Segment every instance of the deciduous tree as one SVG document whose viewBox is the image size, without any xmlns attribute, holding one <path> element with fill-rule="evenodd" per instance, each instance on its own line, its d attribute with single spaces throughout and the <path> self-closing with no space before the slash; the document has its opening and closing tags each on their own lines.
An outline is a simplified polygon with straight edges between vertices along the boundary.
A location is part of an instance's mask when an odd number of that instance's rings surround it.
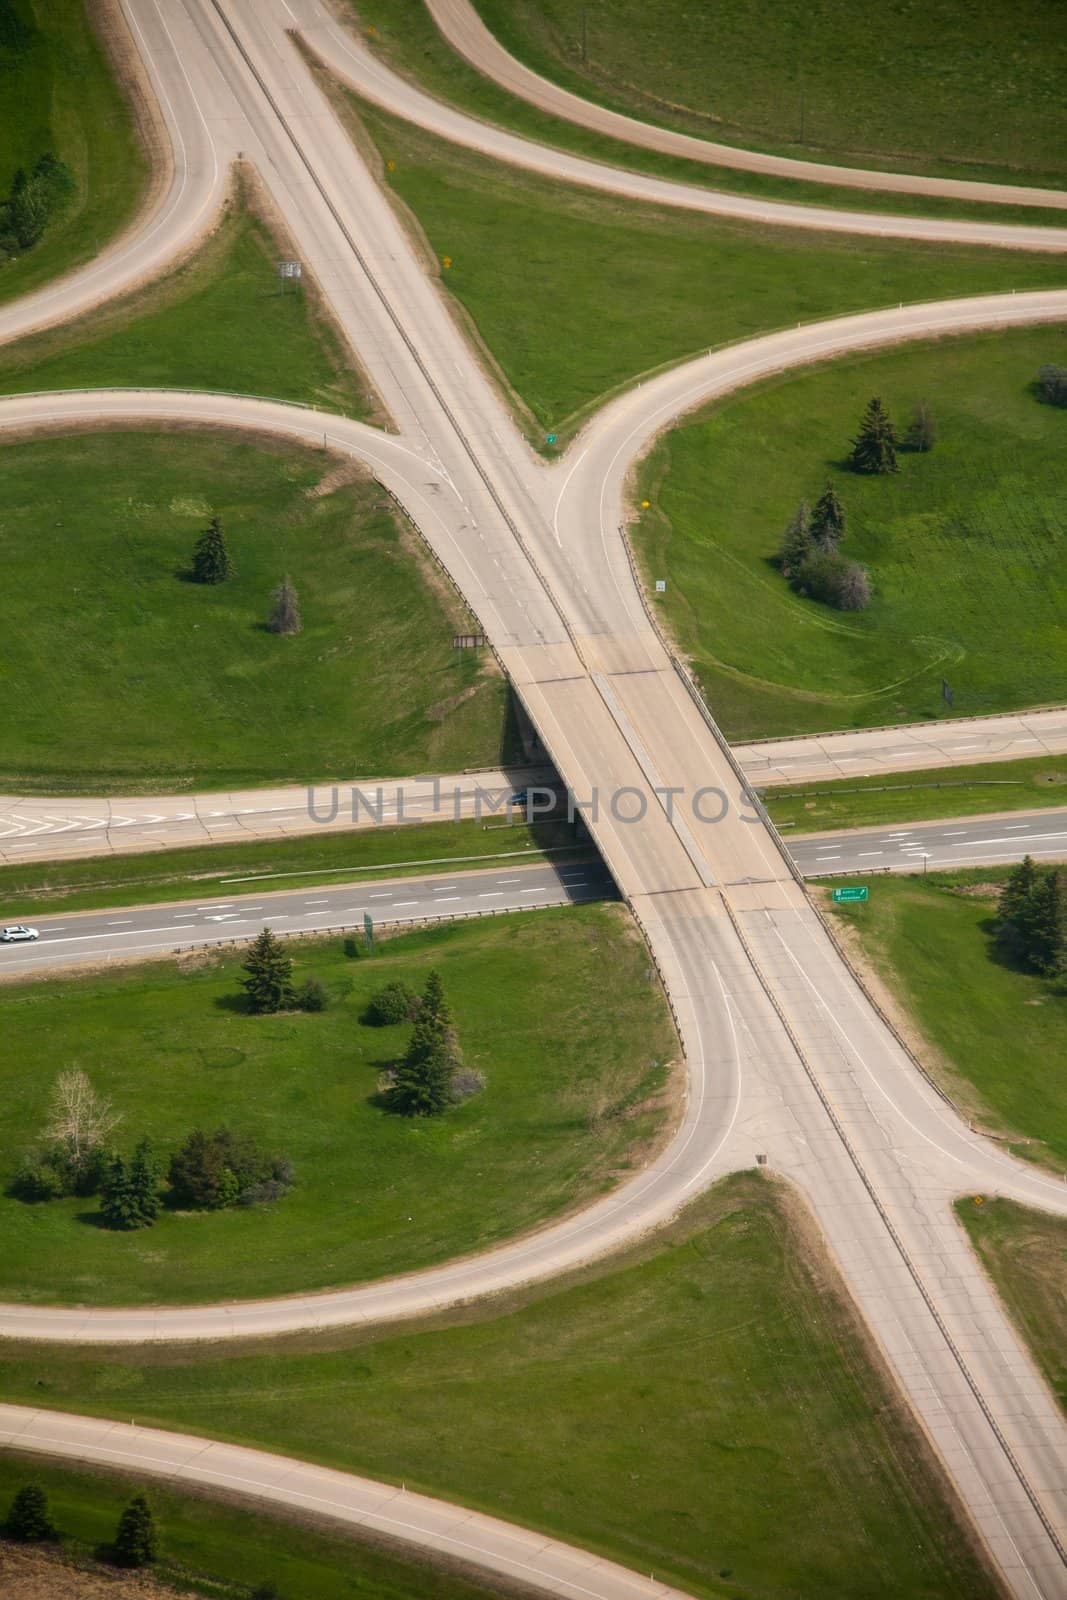
<svg viewBox="0 0 1067 1600">
<path fill-rule="evenodd" d="M 302 623 L 297 593 L 290 579 L 286 577 L 283 582 L 273 593 L 274 608 L 267 624 L 269 631 L 282 635 L 296 635 L 302 630 Z"/>
</svg>

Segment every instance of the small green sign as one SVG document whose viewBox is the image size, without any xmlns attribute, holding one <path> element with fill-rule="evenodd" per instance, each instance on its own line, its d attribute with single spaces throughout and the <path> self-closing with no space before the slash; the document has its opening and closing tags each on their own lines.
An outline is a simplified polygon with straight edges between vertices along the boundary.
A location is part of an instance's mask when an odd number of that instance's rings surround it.
<svg viewBox="0 0 1067 1600">
<path fill-rule="evenodd" d="M 868 888 L 864 886 L 848 886 L 832 889 L 832 898 L 834 902 L 863 902 L 868 900 Z"/>
<path fill-rule="evenodd" d="M 557 435 L 554 433 L 550 433 L 546 435 L 546 443 L 553 446 L 557 441 Z"/>
</svg>

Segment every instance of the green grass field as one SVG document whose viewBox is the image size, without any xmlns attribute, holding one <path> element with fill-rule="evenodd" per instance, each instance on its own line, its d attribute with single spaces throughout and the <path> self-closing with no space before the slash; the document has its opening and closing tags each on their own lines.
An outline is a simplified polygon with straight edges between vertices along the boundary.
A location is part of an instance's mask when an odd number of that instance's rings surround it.
<svg viewBox="0 0 1067 1600">
<path fill-rule="evenodd" d="M 308 403 L 365 418 L 374 406 L 341 338 L 311 292 L 292 286 L 283 294 L 275 267 L 281 248 L 255 210 L 251 192 L 245 184 L 238 184 L 220 225 L 196 253 L 167 276 L 76 321 L 36 334 L 0 349 L 0 392 L 131 385 L 228 390 Z"/>
<path fill-rule="evenodd" d="M 124 1117 L 117 1141 L 131 1148 L 143 1134 L 170 1149 L 193 1127 L 231 1124 L 290 1157 L 296 1169 L 296 1188 L 276 1205 L 183 1216 L 169 1212 L 148 1232 L 118 1235 L 96 1225 L 97 1201 L 73 1199 L 34 1205 L 0 1196 L 0 1298 L 102 1304 L 182 1303 L 301 1291 L 364 1281 L 482 1249 L 605 1189 L 637 1159 L 664 1122 L 666 1069 L 677 1047 L 666 1006 L 649 976 L 648 957 L 621 908 L 592 905 L 471 921 L 385 939 L 370 959 L 348 960 L 339 941 L 304 941 L 293 950 L 296 980 L 321 978 L 332 1002 L 322 1014 L 246 1015 L 238 1001 L 241 952 L 2 986 L 0 997 L 5 1042 L 2 1188 L 44 1123 L 53 1079 L 63 1067 L 78 1065 Z M 387 1114 L 375 1103 L 380 1072 L 407 1046 L 408 1027 L 375 1028 L 360 1023 L 368 998 L 397 977 L 420 989 L 430 968 L 438 967 L 455 1013 L 467 1064 L 485 1072 L 486 1089 L 438 1119 L 413 1121 Z M 598 999 L 610 989 L 615 996 L 609 1017 Z"/>
<path fill-rule="evenodd" d="M 4 640 L 0 663 L 7 701 L 1 784 L 11 792 L 150 792 L 459 769 L 498 762 L 507 721 L 505 684 L 475 652 L 453 650 L 453 633 L 467 626 L 466 615 L 374 482 L 363 479 L 322 491 L 338 459 L 310 449 L 227 434 L 183 430 L 51 436 L 4 446 L 5 500 L 0 536 L 6 583 L 0 607 Z M 185 581 L 193 545 L 210 512 L 222 514 L 237 574 L 214 588 Z M 288 573 L 300 596 L 304 628 L 295 638 L 266 631 L 273 590 Z"/>
<path fill-rule="evenodd" d="M 843 1599 L 991 1597 L 994 1585 L 976 1567 L 913 1428 L 886 1382 L 870 1369 L 855 1324 L 806 1221 L 798 1232 L 791 1204 L 774 1185 L 748 1173 L 722 1183 L 647 1246 L 577 1278 L 423 1325 L 209 1350 L 157 1345 L 131 1351 L 6 1345 L 0 1359 L 5 1398 L 199 1431 L 273 1448 L 436 1493 L 577 1542 L 699 1596 L 750 1597 L 839 1596 Z"/>
<path fill-rule="evenodd" d="M 925 1064 L 978 1122 L 1007 1134 L 1014 1153 L 1050 1163 L 1060 1172 L 1067 1157 L 1067 1076 L 1054 1065 L 1067 1059 L 1067 1010 L 1063 999 L 1043 978 L 1015 969 L 1001 956 L 992 937 L 998 891 L 1007 869 L 983 869 L 874 880 L 867 904 L 826 908 L 855 932 L 863 952 L 916 1023 L 928 1048 L 922 1052 Z"/>
<path fill-rule="evenodd" d="M 160 1559 L 152 1571 L 155 1579 L 183 1594 L 202 1594 L 214 1600 L 248 1600 L 254 1586 L 272 1580 L 282 1600 L 424 1600 L 431 1590 L 436 1600 L 487 1600 L 487 1591 L 457 1576 L 321 1528 L 259 1513 L 244 1505 L 178 1492 L 163 1482 L 61 1467 L 39 1457 L 0 1451 L 0 1517 L 18 1488 L 30 1480 L 45 1487 L 54 1519 L 63 1536 L 62 1557 L 83 1566 L 100 1578 L 114 1578 L 115 1568 L 95 1565 L 93 1551 L 112 1540 L 120 1512 L 134 1492 L 148 1492 L 160 1534 Z"/>
<path fill-rule="evenodd" d="M 762 792 L 773 821 L 791 834 L 886 824 L 898 821 L 920 821 L 1067 805 L 1067 757 L 1050 757 L 879 775 L 867 779 L 847 778 L 832 782 L 767 788 Z"/>
<path fill-rule="evenodd" d="M 1067 1220 L 1039 1213 L 1002 1198 L 983 1198 L 983 1205 L 976 1207 L 973 1197 L 959 1201 L 956 1209 L 981 1259 L 1062 1406 L 1067 1410 Z"/>
<path fill-rule="evenodd" d="M 50 226 L 42 240 L 22 256 L 0 266 L 0 303 L 29 292 L 50 279 L 93 257 L 133 216 L 147 184 L 148 167 L 127 101 L 118 87 L 83 0 L 0 0 L 0 195 L 8 195 L 11 179 L 18 166 L 30 167 L 49 150 L 66 162 L 78 184 L 72 206 Z"/>
<path fill-rule="evenodd" d="M 910 301 L 1065 281 L 1062 257 L 932 246 L 770 228 L 643 206 L 548 182 L 440 142 L 347 98 L 338 99 L 357 109 L 387 163 L 383 177 L 416 220 L 438 262 L 452 259 L 441 279 L 472 323 L 519 400 L 521 416 L 539 444 L 548 430 L 565 439 L 589 409 L 640 374 L 734 340 L 830 315 Z"/>
<path fill-rule="evenodd" d="M 959 170 L 988 179 L 1061 184 L 1067 171 L 1056 87 L 1067 74 L 1067 26 L 1056 0 L 1018 0 L 1010 7 L 937 0 L 919 10 L 905 0 L 888 0 L 872 30 L 870 15 L 843 0 L 777 0 L 769 14 L 738 0 L 695 9 L 687 0 L 591 0 L 578 6 L 566 0 L 475 0 L 479 13 L 505 46 L 536 70 L 589 98 L 651 121 L 711 139 L 819 159 L 920 170 Z"/>
<path fill-rule="evenodd" d="M 665 155 L 598 134 L 542 112 L 498 86 L 471 67 L 446 44 L 420 0 L 348 0 L 365 43 L 390 66 L 434 95 L 488 122 L 540 142 L 600 161 L 689 184 L 809 204 L 912 214 L 989 217 L 988 209 L 980 203 L 857 189 L 770 177 Z M 1046 208 L 998 207 L 995 215 L 1002 220 L 1061 226 L 1063 213 Z M 579 84 L 580 92 L 588 93 L 588 84 Z"/>
<path fill-rule="evenodd" d="M 332 832 L 236 844 L 204 844 L 127 856 L 109 855 L 75 860 L 0 866 L 0 920 L 10 922 L 51 914 L 217 896 L 235 898 L 241 895 L 364 879 L 369 876 L 476 869 L 495 857 L 522 858 L 523 864 L 552 857 L 574 862 L 589 854 L 589 845 L 576 845 L 574 828 L 563 820 L 533 824 L 465 821 L 365 828 L 357 833 Z M 326 807 L 326 796 L 319 792 L 318 803 Z"/>
<path fill-rule="evenodd" d="M 1030 387 L 1039 364 L 1067 356 L 1067 334 L 1050 327 L 904 347 L 781 379 L 702 413 L 664 438 L 640 471 L 639 496 L 652 502 L 634 526 L 635 540 L 645 577 L 668 580 L 657 609 L 694 667 L 720 725 L 734 739 L 903 722 L 947 714 L 940 695 L 943 677 L 952 685 L 956 717 L 1060 702 L 1067 659 L 1064 564 L 1067 413 L 1038 403 Z M 863 613 L 844 614 L 794 595 L 773 565 L 783 530 L 801 497 L 816 500 L 828 476 L 837 484 L 850 521 L 843 550 L 871 568 L 875 599 Z M 903 454 L 896 476 L 866 478 L 848 471 L 844 459 L 868 398 L 880 394 L 903 430 L 917 402 L 930 401 L 941 435 L 930 454 Z"/>
</svg>

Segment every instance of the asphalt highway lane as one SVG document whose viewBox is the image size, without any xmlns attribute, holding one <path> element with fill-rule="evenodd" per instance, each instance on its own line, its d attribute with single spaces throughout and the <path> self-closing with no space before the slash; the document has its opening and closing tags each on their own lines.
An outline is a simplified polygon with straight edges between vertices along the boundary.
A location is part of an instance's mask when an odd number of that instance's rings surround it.
<svg viewBox="0 0 1067 1600">
<path fill-rule="evenodd" d="M 40 917 L 31 922 L 41 935 L 36 942 L 0 944 L 0 977 L 16 977 L 46 970 L 175 953 L 251 940 L 265 925 L 281 936 L 363 929 L 365 915 L 382 927 L 579 903 L 615 897 L 615 886 L 598 860 L 553 864 L 524 864 L 521 859 L 484 870 L 461 871 L 446 875 L 376 878 L 338 886 L 280 887 L 277 879 L 264 883 L 264 891 L 140 907 Z"/>
<path fill-rule="evenodd" d="M 783 834 L 787 847 L 806 878 L 848 873 L 910 872 L 987 864 L 995 868 L 1020 860 L 1027 853 L 1037 860 L 1067 860 L 1067 809 L 1026 813 L 1008 813 L 1001 815 L 793 836 L 790 829 Z"/>
</svg>

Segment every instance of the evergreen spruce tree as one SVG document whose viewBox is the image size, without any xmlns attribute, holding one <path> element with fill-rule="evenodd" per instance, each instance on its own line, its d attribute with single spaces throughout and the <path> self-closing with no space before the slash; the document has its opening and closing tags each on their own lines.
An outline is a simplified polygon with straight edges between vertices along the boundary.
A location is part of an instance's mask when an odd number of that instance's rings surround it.
<svg viewBox="0 0 1067 1600">
<path fill-rule="evenodd" d="M 899 442 L 893 424 L 880 398 L 874 396 L 868 404 L 857 437 L 853 440 L 849 463 L 853 470 L 866 474 L 883 475 L 897 471 L 896 448 Z"/>
<path fill-rule="evenodd" d="M 296 635 L 302 630 L 302 624 L 297 593 L 290 579 L 286 577 L 282 584 L 273 593 L 274 608 L 267 624 L 269 631 L 283 635 Z"/>
<path fill-rule="evenodd" d="M 158 1538 L 152 1511 L 144 1494 L 136 1494 L 120 1516 L 113 1547 L 113 1553 L 116 1564 L 131 1568 L 141 1568 L 157 1560 Z"/>
<path fill-rule="evenodd" d="M 37 1483 L 28 1483 L 16 1492 L 4 1526 L 5 1536 L 24 1542 L 33 1542 L 51 1540 L 59 1537 L 51 1519 L 46 1491 Z"/>
<path fill-rule="evenodd" d="M 810 537 L 815 548 L 823 553 L 836 551 L 844 535 L 846 523 L 845 511 L 832 483 L 827 481 L 824 492 L 816 503 L 810 519 Z"/>
<path fill-rule="evenodd" d="M 790 579 L 795 577 L 812 552 L 812 540 L 809 522 L 809 509 L 806 501 L 800 501 L 783 535 L 779 551 L 779 568 L 785 578 Z"/>
<path fill-rule="evenodd" d="M 219 516 L 212 516 L 208 527 L 200 534 L 194 551 L 192 569 L 193 580 L 199 583 L 214 585 L 226 581 L 234 573 Z"/>
<path fill-rule="evenodd" d="M 1024 916 L 1038 878 L 1037 866 L 1028 854 L 1009 874 L 1001 893 L 998 905 L 998 916 L 1003 934 L 1009 943 L 1018 941 L 1020 917 Z"/>
<path fill-rule="evenodd" d="M 161 1206 L 161 1165 L 148 1138 L 143 1138 L 137 1146 L 129 1169 L 128 1180 L 131 1207 L 136 1219 L 133 1225 L 139 1227 L 150 1227 L 158 1217 Z"/>
<path fill-rule="evenodd" d="M 292 961 L 284 952 L 281 943 L 269 928 L 265 928 L 252 945 L 242 969 L 249 975 L 239 980 L 248 995 L 250 1008 L 256 1014 L 273 1013 L 290 1007 L 294 1001 L 292 978 Z"/>
<path fill-rule="evenodd" d="M 457 1062 L 459 1058 L 458 1036 L 451 1008 L 445 996 L 441 976 L 435 968 L 428 975 L 417 1018 L 433 1027 Z"/>
<path fill-rule="evenodd" d="M 110 1157 L 101 1189 L 101 1212 L 108 1226 L 115 1229 L 130 1230 L 141 1225 L 138 1219 L 138 1209 L 132 1188 L 129 1165 L 121 1154 L 115 1153 Z"/>
<path fill-rule="evenodd" d="M 1067 958 L 1067 907 L 1062 876 L 1058 869 L 1054 868 L 1040 874 L 1030 898 L 1027 924 L 1024 934 L 1026 944 L 1025 953 L 1030 964 L 1037 972 L 1050 977 L 1062 972 Z"/>
<path fill-rule="evenodd" d="M 443 1035 L 434 1022 L 420 1017 L 414 1027 L 411 1041 L 404 1059 L 397 1068 L 387 1094 L 387 1102 L 392 1109 L 408 1116 L 424 1116 L 440 1114 L 453 1099 L 453 1082 L 456 1063 Z"/>
</svg>

